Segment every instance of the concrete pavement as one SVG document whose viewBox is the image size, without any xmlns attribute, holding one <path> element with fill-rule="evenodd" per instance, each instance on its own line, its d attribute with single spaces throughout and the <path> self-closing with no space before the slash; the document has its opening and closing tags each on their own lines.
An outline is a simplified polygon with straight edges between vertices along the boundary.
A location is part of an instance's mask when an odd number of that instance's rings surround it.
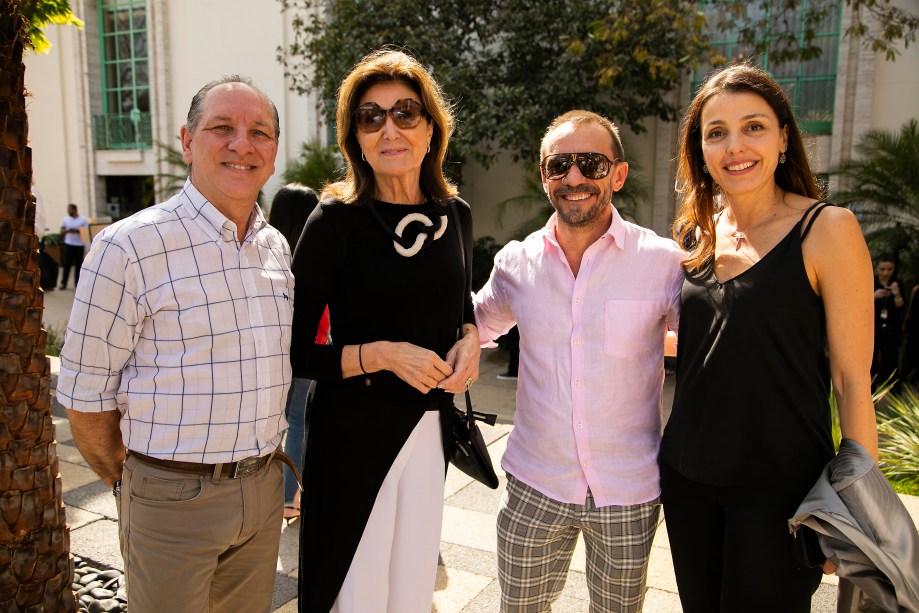
<svg viewBox="0 0 919 613">
<path fill-rule="evenodd" d="M 494 427 L 482 426 L 490 454 L 501 479 L 499 490 L 492 491 L 450 467 L 446 481 L 444 516 L 437 581 L 432 613 L 492 613 L 498 610 L 495 516 L 506 482 L 499 463 L 512 427 L 515 390 L 515 382 L 497 380 L 495 376 L 506 368 L 506 357 L 500 350 L 484 351 L 480 378 L 472 390 L 477 410 L 499 413 L 499 423 Z M 72 442 L 68 422 L 62 408 L 55 403 L 54 420 L 56 426 L 57 450 L 63 485 L 67 520 L 71 528 L 71 552 L 96 563 L 121 570 L 124 566 L 119 552 L 116 510 L 111 492 L 88 467 Z M 651 613 L 676 613 L 682 611 L 677 594 L 665 524 L 661 521 L 652 549 L 645 611 Z M 273 612 L 288 613 L 296 612 L 296 580 L 298 569 L 299 522 L 283 526 L 278 560 Z M 557 613 L 588 611 L 583 543 L 579 541 L 564 592 L 553 608 Z M 45 298 L 45 325 L 63 334 L 73 298 L 73 290 L 47 292 Z M 825 577 L 813 601 L 812 611 L 819 613 L 836 613 L 836 577 Z M 919 498 L 902 496 L 915 521 L 919 520 Z M 668 413 L 672 395 L 673 377 L 667 377 L 664 405 Z"/>
</svg>

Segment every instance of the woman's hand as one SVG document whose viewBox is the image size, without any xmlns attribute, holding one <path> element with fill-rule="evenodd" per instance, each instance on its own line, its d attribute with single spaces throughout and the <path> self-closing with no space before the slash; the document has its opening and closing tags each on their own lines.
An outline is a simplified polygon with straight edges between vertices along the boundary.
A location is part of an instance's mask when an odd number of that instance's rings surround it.
<svg viewBox="0 0 919 613">
<path fill-rule="evenodd" d="M 821 567 L 824 574 L 831 575 L 835 573 L 838 567 L 828 558 Z"/>
<path fill-rule="evenodd" d="M 450 393 L 463 393 L 471 383 L 477 381 L 479 374 L 479 362 L 481 350 L 478 329 L 473 324 L 464 324 L 463 329 L 463 335 L 450 350 L 446 356 L 447 362 L 452 365 L 453 373 L 441 382 L 438 387 Z"/>
<path fill-rule="evenodd" d="M 359 356 L 359 362 L 363 364 L 362 372 L 367 373 L 388 370 L 413 387 L 423 393 L 427 393 L 438 385 L 454 372 L 449 362 L 443 360 L 434 352 L 410 343 L 379 341 L 356 346 L 354 354 Z M 360 375 L 361 371 L 352 374 Z"/>
</svg>

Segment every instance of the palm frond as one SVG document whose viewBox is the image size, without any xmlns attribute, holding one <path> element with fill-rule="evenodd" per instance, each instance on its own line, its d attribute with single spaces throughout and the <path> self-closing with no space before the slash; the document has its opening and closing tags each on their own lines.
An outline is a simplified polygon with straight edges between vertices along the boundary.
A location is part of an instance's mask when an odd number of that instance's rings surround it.
<svg viewBox="0 0 919 613">
<path fill-rule="evenodd" d="M 866 238 L 875 252 L 891 252 L 899 261 L 899 272 L 915 278 L 919 270 L 908 270 L 916 267 L 919 260 L 919 171 L 919 120 L 914 118 L 904 124 L 897 133 L 881 130 L 872 130 L 865 133 L 856 146 L 858 159 L 846 160 L 830 172 L 843 180 L 844 188 L 833 196 L 833 201 L 848 207 L 856 214 Z"/>
<path fill-rule="evenodd" d="M 884 404 L 878 408 L 879 460 L 882 472 L 891 479 L 906 479 L 919 482 L 919 397 L 914 389 L 905 384 L 899 394 L 890 393 Z"/>
</svg>

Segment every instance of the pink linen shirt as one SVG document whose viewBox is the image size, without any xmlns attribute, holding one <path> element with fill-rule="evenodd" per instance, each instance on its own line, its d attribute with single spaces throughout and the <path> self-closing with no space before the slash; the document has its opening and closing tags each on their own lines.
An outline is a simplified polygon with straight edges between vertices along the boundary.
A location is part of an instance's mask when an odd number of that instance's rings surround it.
<svg viewBox="0 0 919 613">
<path fill-rule="evenodd" d="M 504 470 L 554 500 L 583 505 L 589 488 L 598 506 L 639 504 L 654 500 L 660 494 L 657 458 L 661 432 L 661 399 L 664 374 L 663 347 L 667 329 L 677 330 L 683 273 L 680 264 L 685 255 L 675 242 L 623 220 L 614 208 L 611 227 L 585 252 L 576 278 L 555 238 L 556 215 L 522 242 L 512 241 L 498 253 L 489 282 L 475 295 L 475 314 L 483 345 L 494 346 L 493 341 L 517 324 L 520 334 L 520 357 L 514 425 L 501 463 Z"/>
</svg>

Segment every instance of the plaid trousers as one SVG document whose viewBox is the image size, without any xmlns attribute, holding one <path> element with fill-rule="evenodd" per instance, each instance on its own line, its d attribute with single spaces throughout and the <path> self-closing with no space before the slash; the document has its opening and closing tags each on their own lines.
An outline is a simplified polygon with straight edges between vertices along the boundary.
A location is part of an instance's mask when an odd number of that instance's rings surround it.
<svg viewBox="0 0 919 613">
<path fill-rule="evenodd" d="M 508 474 L 508 483 L 497 518 L 498 554 L 498 576 L 501 593 L 501 611 L 505 613 L 547 613 L 564 588 L 570 563 L 579 533 L 583 532 L 587 556 L 587 580 L 590 598 L 589 613 L 639 613 L 643 606 L 649 557 L 660 514 L 659 499 L 638 505 L 597 507 L 590 492 L 584 504 L 562 503 L 549 498 Z"/>
</svg>

